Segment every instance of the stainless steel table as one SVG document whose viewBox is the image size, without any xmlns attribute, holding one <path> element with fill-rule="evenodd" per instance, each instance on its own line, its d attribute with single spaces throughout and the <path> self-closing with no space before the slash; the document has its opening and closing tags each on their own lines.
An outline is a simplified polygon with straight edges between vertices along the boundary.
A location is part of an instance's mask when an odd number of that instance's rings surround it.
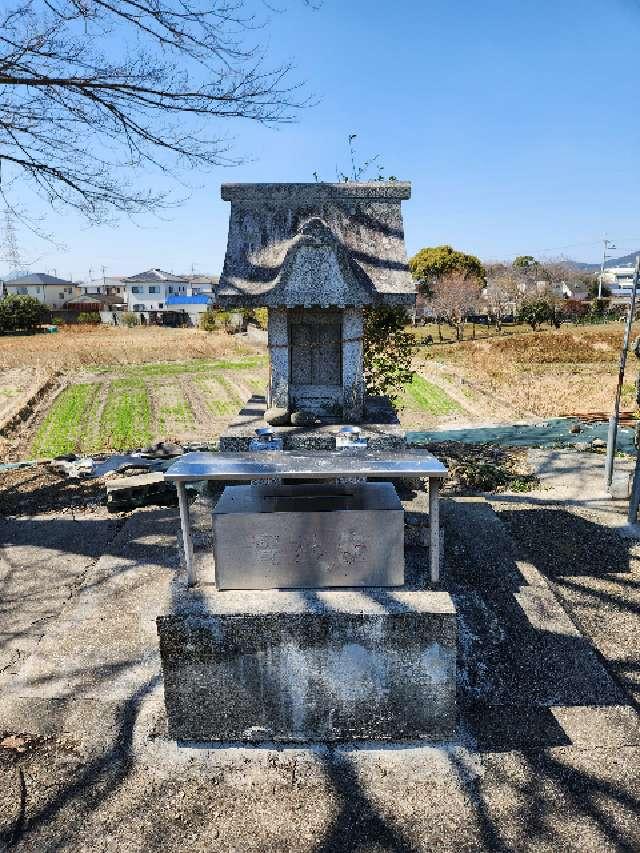
<svg viewBox="0 0 640 853">
<path fill-rule="evenodd" d="M 188 453 L 178 459 L 166 472 L 165 479 L 176 482 L 188 580 L 190 587 L 197 582 L 194 566 L 189 510 L 185 487 L 186 482 L 215 480 L 222 481 L 253 481 L 280 478 L 307 480 L 333 480 L 339 478 L 428 478 L 429 484 L 430 557 L 432 582 L 438 581 L 440 572 L 440 545 L 439 500 L 441 483 L 448 473 L 446 467 L 427 451 L 415 450 L 392 452 L 346 448 L 338 451 L 322 453 L 315 451 L 290 451 L 247 453 Z"/>
</svg>

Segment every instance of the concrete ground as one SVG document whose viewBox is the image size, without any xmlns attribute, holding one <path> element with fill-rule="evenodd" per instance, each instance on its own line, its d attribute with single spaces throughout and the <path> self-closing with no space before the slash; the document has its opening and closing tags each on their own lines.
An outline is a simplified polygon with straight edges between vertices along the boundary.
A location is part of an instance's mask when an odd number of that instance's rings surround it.
<svg viewBox="0 0 640 853">
<path fill-rule="evenodd" d="M 459 727 L 453 742 L 282 747 L 179 746 L 166 739 L 154 616 L 168 610 L 184 579 L 175 545 L 178 522 L 174 509 L 145 509 L 119 520 L 100 509 L 1 519 L 0 732 L 10 736 L 0 750 L 0 850 L 37 851 L 301 851 L 544 850 L 593 851 L 640 850 L 640 649 L 640 578 L 637 542 L 623 535 L 624 507 L 599 494 L 602 457 L 565 451 L 535 451 L 530 460 L 543 475 L 540 489 L 532 493 L 448 500 L 443 507 L 446 541 L 445 588 L 453 595 L 459 614 Z M 196 504 L 198 562 L 202 574 L 209 570 L 206 503 Z"/>
</svg>

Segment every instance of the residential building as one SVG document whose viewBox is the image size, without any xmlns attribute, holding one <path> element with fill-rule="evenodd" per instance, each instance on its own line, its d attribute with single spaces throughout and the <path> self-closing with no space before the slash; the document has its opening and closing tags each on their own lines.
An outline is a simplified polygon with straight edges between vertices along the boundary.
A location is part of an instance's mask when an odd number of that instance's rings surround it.
<svg viewBox="0 0 640 853">
<path fill-rule="evenodd" d="M 126 298 L 127 288 L 125 282 L 126 276 L 103 276 L 96 279 L 89 279 L 78 284 L 83 294 L 114 296 L 115 297 L 122 297 L 119 301 L 126 302 Z"/>
<path fill-rule="evenodd" d="M 29 295 L 37 299 L 51 309 L 63 309 L 67 301 L 81 293 L 80 288 L 72 282 L 43 273 L 33 273 L 3 282 L 5 294 Z"/>
<path fill-rule="evenodd" d="M 97 313 L 120 311 L 126 310 L 126 303 L 123 296 L 112 295 L 105 293 L 87 293 L 85 292 L 69 300 L 65 306 L 68 311 L 74 311 L 80 313 Z"/>
<path fill-rule="evenodd" d="M 168 296 L 165 309 L 165 322 L 169 322 L 172 325 L 181 325 L 198 326 L 201 316 L 213 303 L 212 296 L 205 293 L 188 295 L 178 294 Z"/>
<path fill-rule="evenodd" d="M 635 269 L 633 265 L 628 266 L 622 266 L 605 268 L 602 280 L 604 285 L 608 288 L 612 297 L 622 297 L 629 298 L 633 285 Z"/>
<path fill-rule="evenodd" d="M 174 295 L 187 296 L 189 284 L 187 279 L 163 271 L 158 268 L 154 268 L 123 279 L 123 283 L 126 288 L 126 298 L 128 310 L 132 312 L 144 314 L 146 320 L 154 320 L 158 319 L 155 315 L 165 309 L 168 297 Z"/>
<path fill-rule="evenodd" d="M 219 276 L 195 275 L 185 276 L 188 282 L 187 295 L 206 295 L 213 298 L 215 292 L 215 288 L 219 280 Z"/>
</svg>

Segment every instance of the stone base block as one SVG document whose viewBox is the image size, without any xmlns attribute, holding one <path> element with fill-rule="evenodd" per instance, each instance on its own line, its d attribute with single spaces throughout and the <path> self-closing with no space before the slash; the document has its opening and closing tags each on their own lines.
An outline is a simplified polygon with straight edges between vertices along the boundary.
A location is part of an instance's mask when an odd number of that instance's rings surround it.
<svg viewBox="0 0 640 853">
<path fill-rule="evenodd" d="M 347 740 L 449 739 L 455 727 L 456 622 L 453 601 L 445 592 L 366 589 L 361 591 L 267 592 L 236 592 L 198 591 L 178 604 L 178 612 L 157 618 L 164 682 L 165 699 L 170 737 L 185 741 L 250 741 L 325 742 Z"/>
<path fill-rule="evenodd" d="M 364 420 L 358 423 L 362 437 L 367 439 L 370 448 L 376 450 L 397 451 L 406 449 L 407 444 L 404 431 L 399 424 L 385 397 L 366 398 L 366 410 Z M 223 452 L 248 452 L 251 441 L 255 438 L 255 428 L 268 425 L 264 419 L 267 408 L 266 398 L 255 394 L 248 401 L 219 440 L 219 449 Z M 331 423 L 324 423 L 309 427 L 293 426 L 273 426 L 277 436 L 282 439 L 284 450 L 306 450 L 329 451 L 336 449 L 336 434 L 340 425 L 338 419 Z"/>
</svg>

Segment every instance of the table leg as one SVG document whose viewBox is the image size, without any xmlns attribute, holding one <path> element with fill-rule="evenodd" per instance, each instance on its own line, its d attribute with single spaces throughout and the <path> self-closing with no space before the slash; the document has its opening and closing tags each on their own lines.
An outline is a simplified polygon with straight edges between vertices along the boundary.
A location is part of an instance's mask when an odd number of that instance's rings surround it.
<svg viewBox="0 0 640 853">
<path fill-rule="evenodd" d="M 429 514 L 430 536 L 430 553 L 431 581 L 435 583 L 439 581 L 440 577 L 440 523 L 439 519 L 440 499 L 440 480 L 437 478 L 429 478 Z"/>
<path fill-rule="evenodd" d="M 187 572 L 188 586 L 191 587 L 195 585 L 197 581 L 196 573 L 193 561 L 193 548 L 191 534 L 189 508 L 185 485 L 184 482 L 178 481 L 176 483 L 178 496 L 181 526 L 183 541 L 185 561 Z"/>
</svg>

